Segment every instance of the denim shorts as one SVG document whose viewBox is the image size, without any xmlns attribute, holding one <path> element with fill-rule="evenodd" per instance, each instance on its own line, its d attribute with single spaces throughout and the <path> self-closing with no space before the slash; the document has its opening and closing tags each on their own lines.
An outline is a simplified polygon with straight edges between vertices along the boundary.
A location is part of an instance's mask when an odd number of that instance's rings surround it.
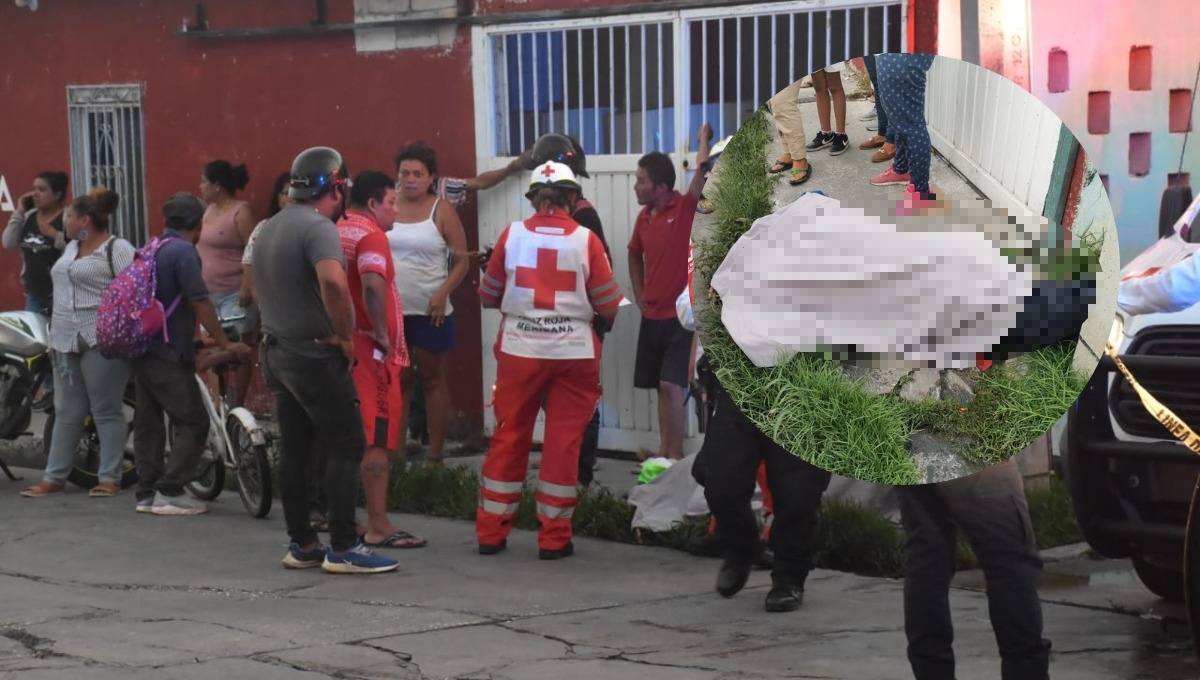
<svg viewBox="0 0 1200 680">
<path fill-rule="evenodd" d="M 210 298 L 214 305 L 218 318 L 222 321 L 227 318 L 243 316 L 239 321 L 229 324 L 223 322 L 223 326 L 235 328 L 239 337 L 257 328 L 259 323 L 257 304 L 252 304 L 247 308 L 242 308 L 238 303 L 239 291 L 211 293 Z"/>
</svg>

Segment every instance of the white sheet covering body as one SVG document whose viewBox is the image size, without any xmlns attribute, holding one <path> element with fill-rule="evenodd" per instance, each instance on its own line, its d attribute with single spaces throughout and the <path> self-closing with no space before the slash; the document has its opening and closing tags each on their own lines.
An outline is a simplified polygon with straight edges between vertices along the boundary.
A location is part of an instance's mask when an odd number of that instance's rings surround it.
<svg viewBox="0 0 1200 680">
<path fill-rule="evenodd" d="M 734 340 L 757 367 L 771 366 L 799 352 L 814 351 L 823 346 L 855 346 L 857 351 L 930 362 L 937 368 L 966 368 L 974 365 L 976 353 L 987 350 L 1009 331 L 1033 286 L 1033 273 L 1008 261 L 982 233 L 963 231 L 899 231 L 896 226 L 824 196 L 810 193 L 773 214 L 761 218 L 736 242 L 712 278 L 712 286 L 722 298 L 722 321 Z"/>
</svg>

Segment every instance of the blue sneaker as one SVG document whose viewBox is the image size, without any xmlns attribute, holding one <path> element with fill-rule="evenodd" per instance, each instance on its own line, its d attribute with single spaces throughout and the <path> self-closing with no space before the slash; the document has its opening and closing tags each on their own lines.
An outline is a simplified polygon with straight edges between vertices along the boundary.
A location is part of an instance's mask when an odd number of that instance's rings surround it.
<svg viewBox="0 0 1200 680">
<path fill-rule="evenodd" d="M 321 566 L 325 572 L 345 574 L 368 574 L 388 572 L 397 569 L 399 565 L 398 561 L 380 556 L 364 545 L 360 540 L 352 549 L 340 555 L 334 552 L 332 547 L 326 548 L 324 560 Z"/>
<path fill-rule="evenodd" d="M 297 543 L 293 542 L 289 544 L 288 552 L 282 560 L 283 565 L 287 568 L 292 569 L 302 569 L 320 567 L 324 560 L 326 552 L 325 548 L 318 543 L 314 548 L 308 551 L 303 551 Z"/>
</svg>

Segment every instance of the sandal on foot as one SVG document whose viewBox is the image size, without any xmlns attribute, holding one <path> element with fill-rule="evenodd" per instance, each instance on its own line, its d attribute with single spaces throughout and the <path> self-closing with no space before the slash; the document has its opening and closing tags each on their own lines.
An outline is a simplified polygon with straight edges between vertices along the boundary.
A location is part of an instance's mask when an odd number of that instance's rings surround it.
<svg viewBox="0 0 1200 680">
<path fill-rule="evenodd" d="M 398 549 L 414 549 L 424 547 L 427 543 L 426 539 L 417 537 L 406 531 L 398 530 L 378 542 L 370 542 L 363 538 L 364 545 L 373 548 Z"/>
<path fill-rule="evenodd" d="M 45 481 L 42 481 L 36 485 L 26 488 L 19 493 L 23 497 L 34 498 L 63 492 L 65 486 Z"/>
<path fill-rule="evenodd" d="M 117 484 L 111 483 L 101 483 L 90 489 L 88 493 L 89 497 L 94 498 L 112 497 L 118 495 L 121 490 Z"/>
<path fill-rule="evenodd" d="M 803 170 L 797 170 L 793 169 L 790 174 L 788 181 L 789 185 L 794 186 L 798 186 L 808 181 L 812 173 L 812 165 L 810 161 Z"/>
<path fill-rule="evenodd" d="M 786 171 L 792 168 L 792 161 L 776 160 L 774 164 L 768 170 L 768 174 L 778 174 Z"/>
</svg>

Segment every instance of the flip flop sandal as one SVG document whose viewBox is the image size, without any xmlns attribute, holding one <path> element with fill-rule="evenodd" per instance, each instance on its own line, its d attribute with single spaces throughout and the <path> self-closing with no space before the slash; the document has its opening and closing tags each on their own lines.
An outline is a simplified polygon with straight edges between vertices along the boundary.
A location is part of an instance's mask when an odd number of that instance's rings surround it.
<svg viewBox="0 0 1200 680">
<path fill-rule="evenodd" d="M 120 487 L 114 484 L 108 483 L 101 483 L 89 490 L 88 494 L 90 498 L 103 498 L 116 496 L 121 492 Z"/>
<path fill-rule="evenodd" d="M 806 166 L 804 170 L 800 171 L 793 170 L 790 174 L 788 181 L 789 185 L 794 186 L 799 186 L 808 181 L 812 173 L 812 164 L 810 161 Z"/>
<path fill-rule="evenodd" d="M 47 482 L 42 482 L 34 486 L 21 490 L 20 495 L 23 497 L 32 498 L 41 497 L 58 493 L 62 493 L 65 487 Z"/>
<path fill-rule="evenodd" d="M 790 161 L 786 162 L 777 159 L 774 164 L 768 170 L 768 174 L 777 174 L 782 173 L 792 168 L 792 164 Z"/>
<path fill-rule="evenodd" d="M 419 538 L 405 531 L 400 530 L 395 532 L 378 542 L 369 542 L 363 539 L 364 545 L 374 548 L 393 549 L 415 549 L 424 547 L 427 543 L 426 539 Z"/>
</svg>

